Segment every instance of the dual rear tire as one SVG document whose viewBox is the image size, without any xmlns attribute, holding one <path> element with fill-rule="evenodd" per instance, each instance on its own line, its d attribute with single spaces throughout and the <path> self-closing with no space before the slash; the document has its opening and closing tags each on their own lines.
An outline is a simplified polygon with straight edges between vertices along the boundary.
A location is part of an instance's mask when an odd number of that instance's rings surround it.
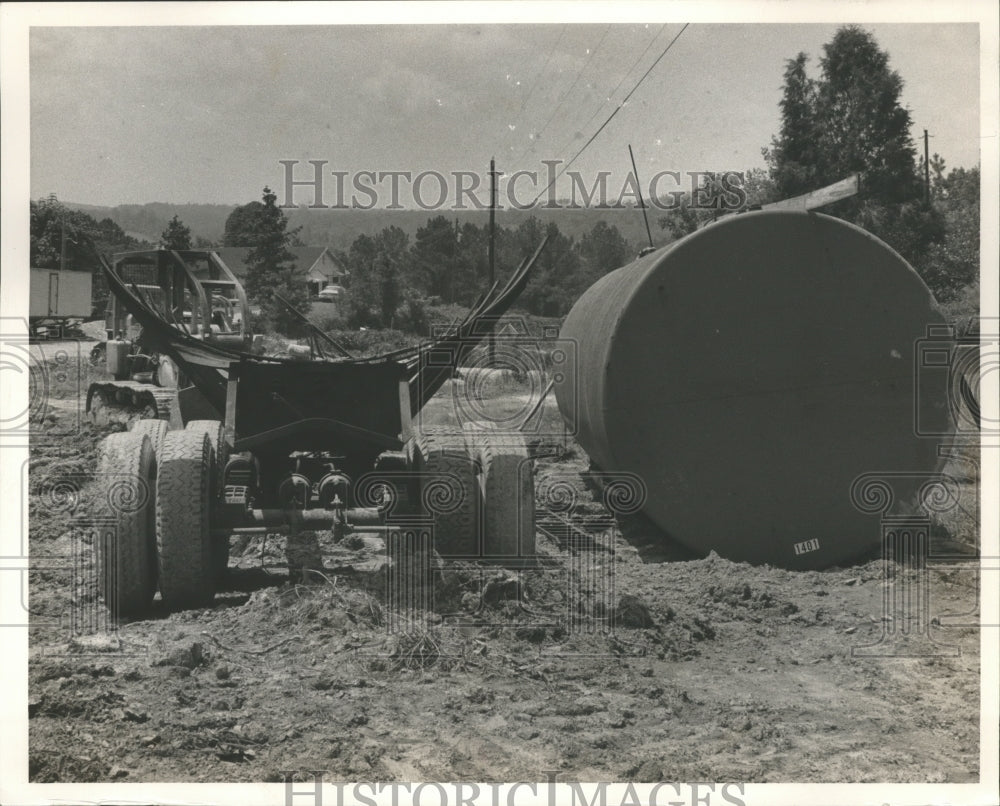
<svg viewBox="0 0 1000 806">
<path fill-rule="evenodd" d="M 116 433 L 105 438 L 98 467 L 98 481 L 104 485 L 97 512 L 107 521 L 99 526 L 96 544 L 97 578 L 100 591 L 108 607 L 115 617 L 132 615 L 148 608 L 155 594 L 157 575 L 155 527 L 156 497 L 158 481 L 156 458 L 152 442 L 146 434 Z"/>
<path fill-rule="evenodd" d="M 217 499 L 222 495 L 223 473 L 229 458 L 229 446 L 225 439 L 224 426 L 219 420 L 194 420 L 188 422 L 185 428 L 185 432 L 203 433 L 208 438 L 211 450 L 211 457 L 209 473 L 210 479 L 210 493 L 213 500 Z M 212 559 L 212 571 L 217 585 L 223 582 L 228 571 L 229 551 L 228 537 L 222 537 L 211 541 Z"/>
<path fill-rule="evenodd" d="M 163 420 L 146 419 L 134 423 L 131 432 L 110 435 L 104 442 L 98 471 L 106 486 L 101 512 L 114 518 L 114 528 L 103 530 L 98 545 L 98 577 L 101 594 L 116 617 L 133 615 L 148 610 L 158 586 L 165 606 L 170 609 L 184 609 L 209 605 L 228 564 L 228 541 L 211 539 L 210 526 L 211 503 L 221 490 L 221 473 L 229 453 L 219 421 L 191 421 L 184 431 L 170 431 Z"/>
<path fill-rule="evenodd" d="M 422 510 L 434 518 L 434 549 L 444 557 L 490 559 L 500 561 L 533 556 L 535 552 L 534 488 L 531 458 L 522 435 L 498 432 L 488 423 L 467 423 L 462 431 L 446 428 L 427 428 L 416 436 L 413 446 L 414 465 L 421 488 Z"/>
<path fill-rule="evenodd" d="M 202 430 L 167 432 L 159 461 L 156 492 L 156 540 L 159 566 L 159 587 L 163 602 L 171 610 L 206 606 L 212 601 L 216 587 L 216 565 L 209 527 L 213 453 L 209 437 Z"/>
</svg>

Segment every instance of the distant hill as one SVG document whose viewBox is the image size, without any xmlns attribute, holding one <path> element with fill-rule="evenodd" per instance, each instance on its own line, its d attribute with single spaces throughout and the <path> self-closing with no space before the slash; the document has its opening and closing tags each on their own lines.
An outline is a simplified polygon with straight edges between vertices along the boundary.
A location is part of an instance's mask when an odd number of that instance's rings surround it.
<svg viewBox="0 0 1000 806">
<path fill-rule="evenodd" d="M 97 219 L 110 218 L 129 234 L 138 239 L 156 243 L 170 219 L 176 214 L 191 230 L 193 236 L 203 237 L 213 242 L 221 241 L 226 219 L 235 206 L 211 204 L 176 204 L 153 202 L 140 205 L 132 204 L 111 207 L 65 202 L 66 206 L 86 213 Z"/>
<path fill-rule="evenodd" d="M 471 222 L 481 226 L 489 220 L 486 210 L 444 211 L 407 210 L 295 209 L 286 211 L 291 227 L 302 227 L 300 238 L 306 244 L 346 250 L 360 234 L 373 235 L 392 224 L 412 236 L 428 219 L 440 214 L 461 224 Z M 66 202 L 66 206 L 85 212 L 97 219 L 110 218 L 132 236 L 155 243 L 174 214 L 190 229 L 193 236 L 204 238 L 214 243 L 221 243 L 226 219 L 235 206 L 214 204 L 173 204 L 156 202 L 108 207 Z M 555 222 L 563 233 L 578 240 L 601 220 L 617 227 L 625 239 L 637 248 L 648 241 L 641 211 L 636 208 L 618 209 L 539 209 L 531 211 L 501 210 L 497 213 L 497 226 L 514 228 L 531 215 L 546 223 Z M 657 246 L 670 239 L 657 223 L 660 212 L 650 210 L 650 224 Z"/>
</svg>

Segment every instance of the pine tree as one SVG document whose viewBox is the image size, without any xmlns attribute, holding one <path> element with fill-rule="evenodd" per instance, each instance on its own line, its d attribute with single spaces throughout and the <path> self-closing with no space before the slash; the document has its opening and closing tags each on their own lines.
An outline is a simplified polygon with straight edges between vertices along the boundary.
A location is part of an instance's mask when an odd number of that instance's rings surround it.
<svg viewBox="0 0 1000 806">
<path fill-rule="evenodd" d="M 831 41 L 824 46 L 820 78 L 813 83 L 805 73 L 807 59 L 804 53 L 786 63 L 784 96 L 781 102 L 782 130 L 765 155 L 780 195 L 784 198 L 820 188 L 859 173 L 861 186 L 858 195 L 826 207 L 823 212 L 856 223 L 886 241 L 911 263 L 917 264 L 931 246 L 945 237 L 941 213 L 923 203 L 914 145 L 910 134 L 911 116 L 901 104 L 902 78 L 889 67 L 889 58 L 870 33 L 855 25 L 839 29 Z"/>
<path fill-rule="evenodd" d="M 299 321 L 275 295 L 279 294 L 292 305 L 294 309 L 304 314 L 309 310 L 308 288 L 304 274 L 295 264 L 295 256 L 289 251 L 288 247 L 296 231 L 288 231 L 285 214 L 276 204 L 277 196 L 267 186 L 263 190 L 263 201 L 257 219 L 256 242 L 247 255 L 246 289 L 248 296 L 259 303 L 264 315 L 278 331 L 292 335 L 299 331 Z"/>
<path fill-rule="evenodd" d="M 163 248 L 171 250 L 187 250 L 192 248 L 191 239 L 191 232 L 189 228 L 182 223 L 177 215 L 174 215 L 161 235 L 160 244 Z"/>
<path fill-rule="evenodd" d="M 838 30 L 832 41 L 824 46 L 824 56 L 821 60 L 822 74 L 816 98 L 816 159 L 819 185 L 829 184 L 855 172 L 863 173 L 863 199 L 886 203 L 899 203 L 919 198 L 920 184 L 916 171 L 916 151 L 910 135 L 911 119 L 910 112 L 899 104 L 903 82 L 897 71 L 890 70 L 888 54 L 880 49 L 873 35 L 857 26 L 848 26 Z"/>
<path fill-rule="evenodd" d="M 800 52 L 797 57 L 786 62 L 783 97 L 779 105 L 782 113 L 782 124 L 780 137 L 773 141 L 773 152 L 777 165 L 773 175 L 779 194 L 783 197 L 795 196 L 813 189 L 816 185 L 817 164 L 815 147 L 816 127 L 816 83 L 807 77 L 805 69 L 808 59 L 805 53 Z"/>
<path fill-rule="evenodd" d="M 262 223 L 264 205 L 258 201 L 252 201 L 247 204 L 236 207 L 227 218 L 224 226 L 223 247 L 256 247 Z"/>
</svg>

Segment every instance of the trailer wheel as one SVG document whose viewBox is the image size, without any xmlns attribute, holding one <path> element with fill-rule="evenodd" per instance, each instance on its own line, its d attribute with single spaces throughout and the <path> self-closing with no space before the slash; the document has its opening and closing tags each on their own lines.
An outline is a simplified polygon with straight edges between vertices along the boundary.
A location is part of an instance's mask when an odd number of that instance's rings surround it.
<svg viewBox="0 0 1000 806">
<path fill-rule="evenodd" d="M 414 436 L 413 460 L 419 483 L 420 503 L 421 511 L 434 517 L 433 549 L 442 556 L 479 556 L 482 544 L 482 504 L 475 457 L 469 450 L 464 434 L 460 430 L 443 427 L 427 427 Z"/>
<path fill-rule="evenodd" d="M 464 425 L 466 437 L 482 470 L 484 553 L 488 558 L 501 559 L 513 557 L 535 556 L 535 509 L 533 471 L 529 450 L 522 434 L 495 433 L 490 423 L 471 422 Z"/>
<path fill-rule="evenodd" d="M 162 454 L 164 440 L 169 429 L 168 424 L 162 420 L 158 419 L 141 419 L 134 422 L 130 430 L 134 434 L 143 434 L 149 437 L 154 451 L 154 459 L 158 463 Z"/>
<path fill-rule="evenodd" d="M 98 584 L 102 595 L 114 618 L 140 612 L 148 608 L 156 591 L 155 495 L 157 476 L 156 460 L 151 440 L 145 434 L 115 433 L 103 440 L 98 478 L 106 483 L 99 509 L 115 519 L 114 530 L 100 529 L 96 543 Z"/>
<path fill-rule="evenodd" d="M 210 475 L 211 479 L 210 486 L 212 499 L 216 499 L 221 496 L 224 470 L 229 457 L 229 446 L 225 439 L 224 426 L 219 420 L 191 420 L 185 426 L 186 431 L 203 433 L 208 436 L 212 451 L 212 455 Z M 227 537 L 213 541 L 213 571 L 220 582 L 227 574 L 229 558 L 229 543 Z"/>
<path fill-rule="evenodd" d="M 158 470 L 156 498 L 156 532 L 159 557 L 159 582 L 161 595 L 165 604 L 172 608 L 198 607 L 211 603 L 215 590 L 209 524 L 212 449 L 208 437 L 201 431 L 170 431 L 165 438 Z"/>
</svg>

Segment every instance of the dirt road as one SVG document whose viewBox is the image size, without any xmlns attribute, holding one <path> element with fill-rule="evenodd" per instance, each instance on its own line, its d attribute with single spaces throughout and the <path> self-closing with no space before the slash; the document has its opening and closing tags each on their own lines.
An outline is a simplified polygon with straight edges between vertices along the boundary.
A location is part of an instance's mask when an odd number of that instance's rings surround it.
<svg viewBox="0 0 1000 806">
<path fill-rule="evenodd" d="M 538 566 L 520 574 L 462 566 L 442 570 L 434 607 L 405 633 L 391 633 L 383 585 L 384 560 L 380 538 L 357 534 L 337 543 L 320 533 L 324 570 L 308 584 L 289 583 L 283 538 L 232 543 L 229 588 L 209 609 L 170 613 L 156 607 L 149 617 L 109 628 L 99 622 L 105 614 L 74 560 L 88 545 L 73 528 L 72 504 L 54 494 L 53 482 L 66 474 L 93 474 L 97 443 L 107 431 L 84 424 L 70 436 L 63 432 L 72 410 L 60 405 L 39 425 L 31 454 L 30 778 L 34 781 L 277 781 L 285 770 L 328 770 L 328 780 L 544 780 L 549 770 L 566 780 L 821 782 L 964 782 L 978 780 L 979 659 L 977 572 L 958 550 L 975 544 L 974 517 L 936 523 L 932 551 L 946 549 L 951 559 L 932 562 L 923 573 L 903 573 L 877 556 L 853 567 L 804 574 L 732 563 L 714 556 L 687 562 L 661 562 L 652 536 L 639 530 L 626 539 L 609 524 L 573 541 L 551 528 L 538 532 Z M 580 480 L 588 460 L 571 442 L 538 463 L 539 485 L 562 478 L 577 491 L 579 511 L 596 514 L 601 508 Z M 904 592 L 928 595 L 930 623 L 896 595 Z M 963 489 L 972 496 L 977 479 L 965 475 Z"/>
</svg>

